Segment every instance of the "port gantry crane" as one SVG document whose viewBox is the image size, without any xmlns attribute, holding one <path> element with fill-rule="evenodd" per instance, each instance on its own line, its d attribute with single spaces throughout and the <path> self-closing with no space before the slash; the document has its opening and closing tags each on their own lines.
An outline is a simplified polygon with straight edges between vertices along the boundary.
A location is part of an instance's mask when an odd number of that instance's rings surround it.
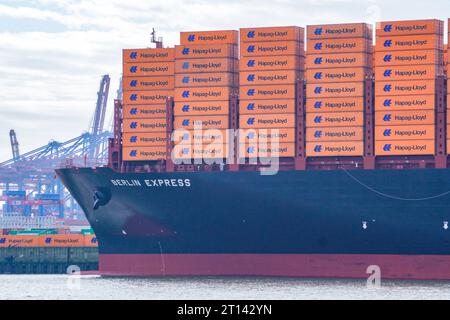
<svg viewBox="0 0 450 320">
<path fill-rule="evenodd" d="M 43 146 L 23 154 L 19 154 L 19 143 L 15 131 L 10 130 L 10 139 L 13 158 L 0 163 L 0 190 L 4 190 L 0 195 L 0 201 L 4 201 L 3 215 L 12 214 L 27 216 L 34 212 L 39 216 L 44 216 L 49 213 L 58 212 L 58 218 L 64 218 L 66 214 L 78 215 L 81 211 L 77 204 L 67 191 L 56 176 L 54 170 L 62 166 L 70 165 L 85 166 L 100 166 L 107 163 L 108 154 L 107 150 L 108 140 L 113 134 L 109 131 L 105 131 L 104 127 L 110 83 L 110 75 L 104 75 L 101 80 L 92 124 L 89 131 L 64 142 L 60 142 L 53 140 Z"/>
</svg>

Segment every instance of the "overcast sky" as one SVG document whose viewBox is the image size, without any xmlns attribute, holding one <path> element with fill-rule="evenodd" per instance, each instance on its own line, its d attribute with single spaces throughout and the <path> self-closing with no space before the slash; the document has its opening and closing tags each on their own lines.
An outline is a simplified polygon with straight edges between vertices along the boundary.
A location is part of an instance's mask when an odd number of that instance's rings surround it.
<svg viewBox="0 0 450 320">
<path fill-rule="evenodd" d="M 222 29 L 237 29 L 241 27 L 289 25 L 304 26 L 310 24 L 356 22 L 374 22 L 384 20 L 418 19 L 437 18 L 445 20 L 450 16 L 450 0 L 415 0 L 405 1 L 383 0 L 250 0 L 88 0 L 84 1 L 70 0 L 0 0 L 0 161 L 11 158 L 8 133 L 10 129 L 16 129 L 22 153 L 45 144 L 52 139 L 62 141 L 76 136 L 87 130 L 94 110 L 100 79 L 103 74 L 108 74 L 112 77 L 111 100 L 115 97 L 121 70 L 121 48 L 149 47 L 149 35 L 154 26 L 159 36 L 164 37 L 166 46 L 178 44 L 178 31 Z"/>
</svg>

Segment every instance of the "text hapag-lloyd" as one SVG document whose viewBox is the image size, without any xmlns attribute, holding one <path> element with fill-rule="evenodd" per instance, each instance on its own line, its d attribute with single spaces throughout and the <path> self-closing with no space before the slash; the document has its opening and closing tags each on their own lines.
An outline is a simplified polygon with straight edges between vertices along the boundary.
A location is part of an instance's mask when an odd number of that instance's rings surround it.
<svg viewBox="0 0 450 320">
<path fill-rule="evenodd" d="M 419 70 L 405 71 L 396 70 L 394 73 L 395 76 L 402 77 L 422 76 L 426 76 L 427 74 L 427 70 L 422 70 L 424 71 Z"/>
<path fill-rule="evenodd" d="M 418 55 L 420 54 L 417 54 L 413 55 L 396 55 L 394 58 L 394 60 L 402 62 L 408 62 L 417 61 L 421 62 L 422 61 L 426 61 L 428 58 L 428 54 Z"/>
<path fill-rule="evenodd" d="M 222 92 L 221 91 L 217 91 L 199 92 L 193 91 L 192 94 L 193 97 L 220 97 L 222 96 Z"/>
<path fill-rule="evenodd" d="M 130 179 L 111 179 L 110 181 L 114 186 L 123 187 L 140 187 L 144 186 L 149 187 L 191 187 L 191 179 L 145 179 L 143 183 L 137 179 L 128 180 Z"/>
<path fill-rule="evenodd" d="M 415 136 L 423 136 L 427 134 L 427 130 L 403 130 L 395 129 L 394 131 L 394 135 L 397 136 L 406 136 L 410 137 Z"/>
<path fill-rule="evenodd" d="M 159 94 L 157 94 L 150 96 L 144 95 L 140 95 L 140 99 L 143 100 L 153 100 L 151 101 L 159 100 L 163 100 L 167 98 L 167 96 Z"/>
<path fill-rule="evenodd" d="M 143 72 L 167 72 L 169 71 L 169 67 L 167 66 L 149 67 L 142 66 L 141 68 L 140 66 L 140 71 Z"/>
<path fill-rule="evenodd" d="M 286 45 L 274 45 L 270 46 L 259 46 L 257 47 L 257 51 L 262 52 L 268 52 L 272 53 L 277 52 L 284 52 L 288 50 L 288 46 Z"/>
<path fill-rule="evenodd" d="M 283 110 L 288 108 L 288 105 L 286 104 L 272 103 L 274 104 L 259 104 L 257 105 L 257 109 L 262 110 Z"/>
<path fill-rule="evenodd" d="M 325 58 L 324 61 L 325 63 L 330 64 L 352 64 L 356 63 L 357 59 L 355 58 L 349 58 L 345 57 L 347 58 Z"/>
<path fill-rule="evenodd" d="M 159 114 L 164 115 L 166 114 L 166 110 L 164 109 L 155 109 L 157 110 L 149 109 L 139 109 L 140 114 L 147 115 L 157 115 Z"/>
<path fill-rule="evenodd" d="M 170 55 L 166 52 L 167 53 L 159 53 L 161 52 L 153 53 L 145 53 L 141 52 L 139 56 L 140 56 L 141 59 L 145 59 L 152 58 L 150 59 L 161 58 L 168 58 L 169 56 Z"/>
<path fill-rule="evenodd" d="M 286 124 L 288 123 L 288 119 L 284 119 L 277 118 L 273 119 L 257 119 L 257 123 L 260 124 L 269 125 L 282 124 Z"/>
<path fill-rule="evenodd" d="M 324 74 L 324 78 L 329 79 L 351 79 L 356 77 L 356 72 L 341 72 L 335 73 L 325 72 Z"/>
<path fill-rule="evenodd" d="M 223 109 L 222 108 L 217 106 L 192 106 L 192 110 L 194 111 L 201 112 L 215 111 L 219 111 Z"/>
<path fill-rule="evenodd" d="M 197 69 L 217 69 L 222 67 L 222 63 L 218 62 L 220 63 L 208 62 L 210 63 L 192 63 L 192 68 Z"/>
<path fill-rule="evenodd" d="M 357 30 L 356 28 L 351 28 L 343 27 L 345 28 L 335 29 L 331 29 L 325 28 L 325 34 L 335 35 L 350 34 L 354 34 L 358 31 Z"/>
<path fill-rule="evenodd" d="M 395 40 L 394 43 L 397 46 L 409 46 L 407 47 L 416 46 L 424 46 L 428 44 L 428 40 L 413 40 L 409 41 Z"/>
<path fill-rule="evenodd" d="M 288 65 L 288 61 L 284 59 L 284 60 L 280 58 L 279 60 L 271 61 L 257 61 L 257 65 L 261 67 L 271 67 L 278 66 L 282 67 Z"/>
<path fill-rule="evenodd" d="M 323 118 L 325 122 L 332 123 L 342 123 L 355 122 L 356 120 L 356 116 L 342 116 L 338 117 L 334 116 L 327 116 Z"/>
<path fill-rule="evenodd" d="M 414 121 L 423 121 L 427 120 L 427 115 L 407 115 L 409 116 L 401 115 L 395 115 L 394 118 L 395 120 L 400 121 L 405 121 L 409 122 Z"/>
<path fill-rule="evenodd" d="M 287 89 L 283 90 L 280 89 L 266 90 L 259 89 L 257 90 L 258 94 L 263 95 L 269 95 L 271 96 L 276 95 L 284 95 L 288 94 L 288 90 Z"/>
<path fill-rule="evenodd" d="M 325 49 L 335 50 L 352 49 L 356 48 L 357 46 L 358 45 L 354 42 L 350 43 L 334 44 L 330 43 L 330 44 L 327 43 L 324 45 Z"/>
<path fill-rule="evenodd" d="M 265 38 L 283 37 L 289 36 L 287 31 L 280 31 L 268 32 L 258 31 L 257 34 L 258 37 Z"/>
<path fill-rule="evenodd" d="M 397 106 L 422 106 L 427 104 L 427 101 L 425 100 L 413 99 L 415 100 L 404 101 L 398 100 L 394 101 L 394 105 Z"/>
<path fill-rule="evenodd" d="M 289 79 L 287 75 L 282 75 L 284 76 L 279 75 L 265 76 L 257 75 L 257 80 L 262 81 L 281 81 Z"/>
<path fill-rule="evenodd" d="M 145 143 L 165 142 L 166 142 L 167 138 L 157 137 L 150 137 L 140 136 L 139 139 L 140 142 Z"/>
<path fill-rule="evenodd" d="M 427 145 L 422 145 L 417 144 L 413 145 L 394 145 L 394 149 L 397 151 L 422 151 L 427 150 Z"/>
<path fill-rule="evenodd" d="M 324 88 L 324 92 L 327 93 L 339 94 L 344 93 L 352 93 L 356 92 L 356 88 L 354 87 L 344 87 L 340 88 Z"/>
<path fill-rule="evenodd" d="M 353 131 L 344 130 L 337 132 L 333 132 L 325 131 L 324 133 L 324 137 L 328 137 L 329 138 L 334 137 L 338 138 L 349 137 L 356 137 L 356 131 Z"/>
<path fill-rule="evenodd" d="M 221 48 L 212 48 L 202 49 L 192 48 L 192 54 L 199 55 L 219 54 L 223 53 Z"/>
<path fill-rule="evenodd" d="M 408 86 L 394 85 L 395 91 L 422 91 L 427 90 L 427 85 L 414 85 Z"/>
<path fill-rule="evenodd" d="M 162 128 L 166 128 L 166 123 L 160 122 L 161 123 L 156 122 L 158 123 L 140 123 L 140 128 L 145 129 L 151 129 Z"/>
<path fill-rule="evenodd" d="M 168 86 L 169 85 L 169 81 L 165 80 L 166 81 L 158 80 L 156 81 L 140 81 L 141 86 L 154 87 L 164 86 Z"/>
<path fill-rule="evenodd" d="M 201 41 L 224 41 L 228 39 L 228 35 L 198 35 L 198 40 Z"/>
<path fill-rule="evenodd" d="M 356 146 L 340 145 L 342 146 L 337 145 L 333 144 L 335 145 L 330 145 L 324 146 L 324 150 L 328 152 L 352 152 L 356 151 Z"/>
<path fill-rule="evenodd" d="M 324 107 L 329 108 L 351 108 L 356 107 L 356 102 L 325 102 L 324 105 Z"/>
<path fill-rule="evenodd" d="M 191 80 L 192 83 L 219 83 L 222 81 L 222 77 L 215 77 L 209 76 L 203 77 L 199 75 L 200 76 L 193 76 Z"/>
<path fill-rule="evenodd" d="M 425 23 L 425 25 L 420 25 L 414 24 L 416 25 L 406 26 L 397 25 L 393 28 L 397 31 L 410 31 L 408 32 L 415 31 L 424 31 L 428 29 L 428 27 Z"/>
</svg>

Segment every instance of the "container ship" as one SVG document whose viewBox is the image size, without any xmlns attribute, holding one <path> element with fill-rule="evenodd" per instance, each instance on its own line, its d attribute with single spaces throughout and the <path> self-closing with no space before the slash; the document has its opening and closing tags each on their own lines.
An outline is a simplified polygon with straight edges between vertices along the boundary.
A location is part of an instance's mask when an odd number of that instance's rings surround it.
<svg viewBox="0 0 450 320">
<path fill-rule="evenodd" d="M 91 168 L 68 167 L 56 170 L 64 184 L 82 207 L 99 242 L 99 271 L 104 276 L 268 276 L 334 278 L 367 278 L 374 267 L 379 268 L 383 279 L 450 279 L 450 177 L 448 154 L 446 79 L 447 51 L 444 47 L 444 22 L 439 20 L 381 21 L 375 28 L 366 23 L 256 28 L 233 30 L 180 32 L 180 45 L 170 48 L 127 49 L 123 51 L 123 99 L 115 101 L 115 131 L 109 145 L 109 163 L 107 167 Z"/>
</svg>

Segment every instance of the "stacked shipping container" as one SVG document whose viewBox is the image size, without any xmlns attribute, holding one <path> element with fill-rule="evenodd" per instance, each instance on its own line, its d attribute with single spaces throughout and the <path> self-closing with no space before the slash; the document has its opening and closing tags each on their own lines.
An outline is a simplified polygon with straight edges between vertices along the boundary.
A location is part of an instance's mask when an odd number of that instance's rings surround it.
<svg viewBox="0 0 450 320">
<path fill-rule="evenodd" d="M 230 125 L 230 100 L 232 96 L 237 94 L 238 80 L 238 32 L 233 30 L 225 31 L 189 32 L 182 32 L 180 36 L 180 45 L 175 47 L 175 65 L 174 130 L 185 129 L 186 131 L 176 134 L 175 141 L 180 147 L 175 150 L 175 157 L 181 159 L 206 158 L 223 158 L 227 157 L 226 138 L 226 130 Z M 202 130 L 209 130 L 209 132 L 194 132 L 194 125 L 201 125 Z"/>
<path fill-rule="evenodd" d="M 304 49 L 304 29 L 296 26 L 287 27 L 249 28 L 240 29 L 240 93 L 239 126 L 246 134 L 240 135 L 240 155 L 248 158 L 270 156 L 291 157 L 295 156 L 296 127 L 297 85 L 300 79 L 303 79 L 305 54 Z M 278 143 L 277 147 L 272 145 Z"/>
<path fill-rule="evenodd" d="M 438 20 L 418 20 L 414 21 L 382 22 L 378 24 L 376 32 L 375 89 L 375 154 L 379 156 L 384 155 L 431 155 L 435 154 L 436 130 L 437 78 L 443 75 L 443 22 Z"/>
<path fill-rule="evenodd" d="M 325 156 L 362 156 L 364 152 L 364 109 L 366 101 L 366 93 L 365 82 L 372 74 L 372 65 L 373 61 L 372 50 L 372 27 L 366 23 L 353 24 L 317 25 L 307 27 L 306 101 L 306 155 L 310 157 Z"/>
<path fill-rule="evenodd" d="M 167 127 L 166 118 L 166 96 L 173 96 L 174 84 L 174 48 L 147 48 L 145 49 L 128 49 L 123 51 L 123 152 L 123 160 L 128 161 L 145 160 L 149 161 L 166 159 Z"/>
</svg>

